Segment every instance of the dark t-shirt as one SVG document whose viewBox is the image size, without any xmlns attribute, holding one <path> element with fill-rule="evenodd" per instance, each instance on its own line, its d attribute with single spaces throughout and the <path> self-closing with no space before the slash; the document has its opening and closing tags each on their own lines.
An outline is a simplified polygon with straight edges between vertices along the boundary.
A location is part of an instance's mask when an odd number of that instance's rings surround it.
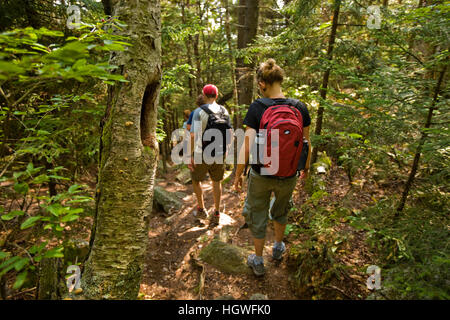
<svg viewBox="0 0 450 320">
<path fill-rule="evenodd" d="M 258 132 L 259 130 L 260 124 L 263 114 L 267 107 L 260 103 L 255 100 L 250 106 L 246 116 L 244 119 L 243 124 L 248 126 L 254 129 Z M 303 127 L 309 127 L 311 123 L 311 120 L 308 109 L 304 103 L 299 101 L 295 107 L 300 111 L 302 116 L 303 122 Z M 281 98 L 271 99 L 274 101 L 274 105 L 279 105 L 288 104 L 289 99 Z M 251 168 L 260 174 L 261 165 L 253 164 Z"/>
<path fill-rule="evenodd" d="M 256 101 L 254 101 L 250 106 L 246 116 L 243 122 L 246 125 L 254 129 L 258 132 L 259 130 L 260 124 L 263 114 L 266 109 L 264 105 Z M 303 127 L 308 127 L 311 123 L 311 119 L 307 108 L 305 104 L 300 101 L 296 106 L 302 114 L 303 122 Z M 274 105 L 278 105 L 287 104 L 289 99 L 279 98 L 273 99 Z"/>
</svg>

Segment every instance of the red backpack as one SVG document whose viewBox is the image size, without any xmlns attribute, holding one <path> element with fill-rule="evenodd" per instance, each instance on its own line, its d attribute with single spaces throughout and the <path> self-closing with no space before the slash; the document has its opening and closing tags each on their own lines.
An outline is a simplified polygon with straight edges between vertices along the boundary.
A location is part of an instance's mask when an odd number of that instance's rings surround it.
<svg viewBox="0 0 450 320">
<path fill-rule="evenodd" d="M 273 152 L 279 155 L 279 170 L 271 176 L 285 178 L 292 177 L 296 175 L 299 168 L 299 161 L 302 155 L 303 141 L 303 118 L 299 109 L 295 107 L 300 101 L 288 99 L 287 104 L 276 104 L 276 102 L 269 98 L 257 99 L 257 101 L 266 107 L 260 122 L 260 131 L 266 129 L 261 134 L 263 135 L 264 149 L 261 157 L 266 168 L 270 168 L 270 163 L 267 164 L 268 159 L 264 156 L 270 157 Z M 272 147 L 272 130 L 279 129 L 279 142 Z"/>
</svg>

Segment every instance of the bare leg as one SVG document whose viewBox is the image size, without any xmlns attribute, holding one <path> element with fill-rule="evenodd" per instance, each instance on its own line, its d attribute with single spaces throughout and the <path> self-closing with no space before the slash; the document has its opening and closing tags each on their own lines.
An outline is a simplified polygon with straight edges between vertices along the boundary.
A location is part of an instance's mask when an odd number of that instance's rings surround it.
<svg viewBox="0 0 450 320">
<path fill-rule="evenodd" d="M 254 242 L 255 250 L 256 255 L 258 256 L 262 256 L 263 252 L 264 245 L 265 241 L 265 238 L 261 239 L 259 239 L 253 238 Z"/>
<path fill-rule="evenodd" d="M 221 182 L 219 181 L 213 181 L 213 189 L 214 201 L 215 209 L 216 211 L 220 211 L 220 204 L 222 189 Z"/>
<path fill-rule="evenodd" d="M 197 198 L 198 204 L 198 205 L 200 208 L 204 208 L 203 194 L 200 182 L 195 180 L 192 180 L 193 188 Z"/>
<path fill-rule="evenodd" d="M 275 241 L 280 242 L 282 242 L 283 239 L 286 226 L 286 224 L 281 224 L 275 221 L 273 221 L 274 225 L 275 237 Z"/>
</svg>

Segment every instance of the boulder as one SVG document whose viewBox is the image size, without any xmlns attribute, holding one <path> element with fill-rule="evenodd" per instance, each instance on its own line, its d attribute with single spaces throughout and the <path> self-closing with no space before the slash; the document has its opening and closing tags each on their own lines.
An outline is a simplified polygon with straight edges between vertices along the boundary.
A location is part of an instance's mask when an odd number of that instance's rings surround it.
<svg viewBox="0 0 450 320">
<path fill-rule="evenodd" d="M 201 250 L 199 257 L 202 261 L 207 263 L 215 267 L 221 271 L 226 273 L 235 274 L 251 274 L 251 269 L 247 266 L 246 261 L 247 257 L 250 253 L 249 251 L 243 248 L 230 244 L 228 244 L 216 239 L 214 239 L 210 244 Z"/>
<path fill-rule="evenodd" d="M 233 296 L 229 295 L 222 295 L 224 296 L 220 296 L 214 299 L 215 300 L 235 300 Z"/>
<path fill-rule="evenodd" d="M 250 298 L 250 300 L 268 300 L 268 297 L 265 295 L 260 293 L 257 293 L 253 294 Z"/>
<path fill-rule="evenodd" d="M 177 174 L 175 178 L 181 183 L 183 184 L 187 184 L 191 182 L 191 172 L 188 168 L 184 167 L 183 167 L 179 173 Z"/>
<path fill-rule="evenodd" d="M 181 210 L 183 203 L 176 195 L 168 191 L 161 187 L 155 185 L 154 189 L 154 193 L 153 204 L 156 209 L 160 209 L 166 213 L 170 213 L 171 211 L 176 210 L 176 211 Z"/>
</svg>

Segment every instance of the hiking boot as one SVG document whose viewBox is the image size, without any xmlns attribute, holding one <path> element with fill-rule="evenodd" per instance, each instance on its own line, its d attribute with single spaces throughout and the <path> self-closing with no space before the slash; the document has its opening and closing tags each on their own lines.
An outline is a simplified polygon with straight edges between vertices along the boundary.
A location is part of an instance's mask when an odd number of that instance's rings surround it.
<svg viewBox="0 0 450 320">
<path fill-rule="evenodd" d="M 274 260 L 278 260 L 278 261 L 282 260 L 282 256 L 286 249 L 284 242 L 281 242 L 281 245 L 274 244 L 273 248 L 272 257 Z"/>
<path fill-rule="evenodd" d="M 256 276 L 261 276 L 265 274 L 265 269 L 262 257 L 258 257 L 254 254 L 250 254 L 248 257 L 247 261 L 247 265 L 251 268 L 252 268 L 253 272 Z M 259 260 L 261 261 L 256 261 Z"/>
<path fill-rule="evenodd" d="M 196 218 L 201 219 L 206 219 L 208 215 L 208 214 L 205 208 L 203 208 L 197 207 L 194 211 L 194 213 L 193 213 Z"/>
<path fill-rule="evenodd" d="M 219 223 L 220 217 L 220 213 L 219 211 L 215 211 L 212 215 L 211 213 L 210 220 L 210 226 L 217 226 Z"/>
</svg>

